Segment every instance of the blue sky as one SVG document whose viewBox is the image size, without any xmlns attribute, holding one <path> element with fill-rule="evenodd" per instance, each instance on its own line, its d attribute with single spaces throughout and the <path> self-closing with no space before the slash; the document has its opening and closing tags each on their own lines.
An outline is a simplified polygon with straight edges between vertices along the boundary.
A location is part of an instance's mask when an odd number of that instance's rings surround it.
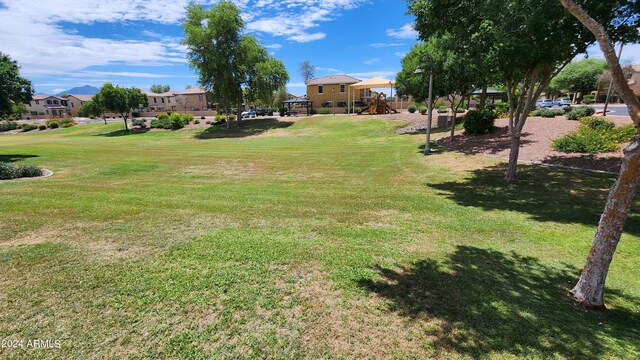
<svg viewBox="0 0 640 360">
<path fill-rule="evenodd" d="M 98 87 L 105 82 L 111 82 L 124 86 L 136 86 L 146 90 L 152 84 L 170 84 L 172 89 L 181 90 L 187 85 L 198 86 L 195 72 L 189 68 L 185 56 L 186 48 L 180 44 L 183 34 L 180 24 L 187 0 L 152 0 L 144 1 L 122 0 L 93 1 L 43 0 L 0 0 L 0 51 L 8 54 L 22 66 L 22 74 L 32 80 L 37 92 L 52 93 L 87 84 Z M 411 27 L 413 17 L 406 15 L 407 3 L 401 0 L 234 0 L 236 4 L 241 8 L 248 32 L 256 36 L 272 55 L 283 61 L 290 75 L 289 91 L 295 94 L 305 94 L 305 88 L 297 67 L 302 61 L 309 60 L 316 68 L 316 76 L 343 73 L 364 79 L 376 76 L 393 78 L 400 69 L 401 58 L 417 40 L 417 34 Z M 640 45 L 625 46 L 624 60 L 640 63 Z M 596 48 L 589 52 L 593 56 L 600 56 Z M 199 1 L 207 5 L 217 1 Z"/>
</svg>

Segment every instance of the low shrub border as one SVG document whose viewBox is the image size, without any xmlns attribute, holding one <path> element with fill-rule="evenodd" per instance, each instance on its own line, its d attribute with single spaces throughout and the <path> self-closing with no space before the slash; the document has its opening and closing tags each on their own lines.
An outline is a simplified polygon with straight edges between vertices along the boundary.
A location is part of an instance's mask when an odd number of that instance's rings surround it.
<svg viewBox="0 0 640 360">
<path fill-rule="evenodd" d="M 623 143 L 629 142 L 636 134 L 635 128 L 631 125 L 616 127 L 614 123 L 602 117 L 594 116 L 588 116 L 580 119 L 580 127 L 575 131 L 565 135 L 553 141 L 552 146 L 554 150 L 566 153 L 587 153 L 592 154 L 617 151 Z"/>
<path fill-rule="evenodd" d="M 23 178 L 46 177 L 52 175 L 52 172 L 48 170 L 39 168 L 39 167 L 33 165 L 29 165 L 15 166 L 10 163 L 6 162 L 0 162 L 0 180 L 11 180 Z"/>
</svg>

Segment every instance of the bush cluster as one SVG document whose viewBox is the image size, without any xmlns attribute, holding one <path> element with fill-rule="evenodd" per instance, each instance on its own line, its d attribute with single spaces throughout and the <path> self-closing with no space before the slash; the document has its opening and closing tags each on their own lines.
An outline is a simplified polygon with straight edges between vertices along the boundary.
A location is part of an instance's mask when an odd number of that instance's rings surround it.
<svg viewBox="0 0 640 360">
<path fill-rule="evenodd" d="M 594 99 L 592 95 L 585 95 L 584 97 L 583 95 L 582 102 L 585 104 L 590 104 L 594 102 Z"/>
<path fill-rule="evenodd" d="M 465 133 L 472 135 L 479 135 L 488 133 L 493 130 L 494 124 L 496 117 L 496 113 L 488 109 L 483 109 L 481 110 L 471 110 L 465 115 L 463 120 Z"/>
<path fill-rule="evenodd" d="M 324 108 L 319 109 L 319 114 L 328 115 L 326 114 L 331 114 L 331 109 L 327 108 L 322 107 Z"/>
<path fill-rule="evenodd" d="M 614 123 L 602 117 L 594 116 L 588 116 L 580 119 L 581 125 L 576 131 L 561 137 L 553 141 L 552 146 L 557 151 L 568 153 L 592 153 L 590 154 L 616 151 L 622 143 L 630 142 L 637 132 L 632 125 L 628 125 L 616 128 Z"/>
<path fill-rule="evenodd" d="M 30 123 L 25 123 L 20 126 L 23 132 L 26 132 L 38 129 L 38 125 Z"/>
<path fill-rule="evenodd" d="M 570 110 L 566 115 L 567 119 L 570 120 L 578 120 L 584 117 L 590 116 L 594 114 L 595 114 L 595 110 L 593 107 L 587 106 L 578 106 L 580 107 L 575 107 Z"/>
<path fill-rule="evenodd" d="M 8 131 L 17 129 L 18 128 L 18 124 L 14 121 L 4 121 L 0 122 L 0 132 Z"/>
<path fill-rule="evenodd" d="M 561 116 L 565 114 L 564 110 L 562 109 L 551 109 L 541 108 L 533 111 L 530 115 L 533 116 L 537 116 L 549 118 L 552 118 L 556 116 Z"/>
<path fill-rule="evenodd" d="M 147 127 L 146 122 L 144 119 L 132 119 L 131 124 L 132 122 L 132 126 L 137 126 L 143 129 L 144 129 Z"/>
<path fill-rule="evenodd" d="M 415 113 L 417 109 L 418 108 L 414 105 L 409 105 L 411 106 L 407 106 L 409 107 L 407 108 L 410 113 Z"/>
<path fill-rule="evenodd" d="M 428 109 L 428 107 L 424 106 L 420 106 L 419 111 L 422 115 L 425 115 L 427 113 Z"/>
<path fill-rule="evenodd" d="M 5 162 L 0 162 L 0 180 L 7 180 L 25 177 L 37 177 L 42 175 L 42 170 L 35 166 L 31 165 L 15 166 L 9 163 Z"/>
<path fill-rule="evenodd" d="M 46 128 L 48 127 L 44 124 L 40 124 L 39 126 L 38 124 L 38 128 L 40 131 L 48 129 Z"/>
</svg>

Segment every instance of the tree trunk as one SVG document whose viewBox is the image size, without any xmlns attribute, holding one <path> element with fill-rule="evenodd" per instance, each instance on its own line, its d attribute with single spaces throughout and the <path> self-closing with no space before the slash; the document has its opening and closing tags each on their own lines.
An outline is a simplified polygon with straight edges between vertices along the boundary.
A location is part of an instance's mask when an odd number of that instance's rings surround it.
<svg viewBox="0 0 640 360">
<path fill-rule="evenodd" d="M 127 117 L 125 116 L 123 116 L 124 126 L 125 124 L 125 130 L 129 130 L 128 127 L 127 121 Z"/>
<path fill-rule="evenodd" d="M 520 146 L 520 134 L 519 132 L 516 134 L 511 134 L 511 143 L 509 157 L 509 161 L 507 171 L 504 180 L 508 182 L 516 181 L 516 177 L 517 163 L 519 154 Z"/>
<path fill-rule="evenodd" d="M 605 282 L 609 267 L 621 236 L 627 215 L 635 196 L 640 176 L 640 145 L 637 138 L 626 148 L 619 176 L 611 189 L 594 238 L 592 247 L 586 263 L 578 282 L 570 292 L 570 297 L 583 307 L 601 309 L 605 308 L 604 299 Z"/>
<path fill-rule="evenodd" d="M 485 107 L 487 96 L 487 86 L 486 84 L 482 86 L 482 90 L 480 96 L 479 104 L 478 105 L 478 109 L 482 109 Z"/>
<path fill-rule="evenodd" d="M 239 99 L 237 106 L 238 104 L 237 111 L 237 124 L 239 128 L 241 125 L 242 117 L 241 113 L 242 103 L 242 98 Z"/>
<path fill-rule="evenodd" d="M 608 273 L 608 269 L 623 231 L 623 227 L 629 210 L 636 193 L 640 174 L 640 146 L 639 141 L 640 135 L 636 135 L 633 142 L 626 148 L 618 178 L 611 189 L 595 235 L 590 253 L 579 280 L 573 289 L 569 292 L 569 296 L 580 305 L 589 308 L 605 308 L 604 298 L 605 282 Z M 585 27 L 594 34 L 607 61 L 613 78 L 614 86 L 626 104 L 630 116 L 637 129 L 640 122 L 640 102 L 628 85 L 621 67 L 613 45 L 604 27 L 592 18 L 578 5 L 572 0 L 560 0 L 565 9 L 575 16 Z"/>
</svg>

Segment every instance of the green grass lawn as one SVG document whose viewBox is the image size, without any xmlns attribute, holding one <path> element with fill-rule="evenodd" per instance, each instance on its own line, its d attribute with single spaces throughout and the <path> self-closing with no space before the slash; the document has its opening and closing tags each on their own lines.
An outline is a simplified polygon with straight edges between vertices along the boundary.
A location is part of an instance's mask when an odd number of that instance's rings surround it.
<svg viewBox="0 0 640 360">
<path fill-rule="evenodd" d="M 613 176 L 521 165 L 518 184 L 503 183 L 503 165 L 494 159 L 443 151 L 427 158 L 421 154 L 422 135 L 396 135 L 393 130 L 404 122 L 368 118 L 319 117 L 293 122 L 249 120 L 243 129 L 183 130 L 125 134 L 121 123 L 87 125 L 47 132 L 0 136 L 0 161 L 40 165 L 55 172 L 51 178 L 0 183 L 0 339 L 61 339 L 61 350 L 0 349 L 0 358 L 326 358 L 640 358 L 640 216 L 633 211 L 608 275 L 607 312 L 584 311 L 571 304 L 565 295 L 576 280 L 587 254 Z"/>
</svg>

